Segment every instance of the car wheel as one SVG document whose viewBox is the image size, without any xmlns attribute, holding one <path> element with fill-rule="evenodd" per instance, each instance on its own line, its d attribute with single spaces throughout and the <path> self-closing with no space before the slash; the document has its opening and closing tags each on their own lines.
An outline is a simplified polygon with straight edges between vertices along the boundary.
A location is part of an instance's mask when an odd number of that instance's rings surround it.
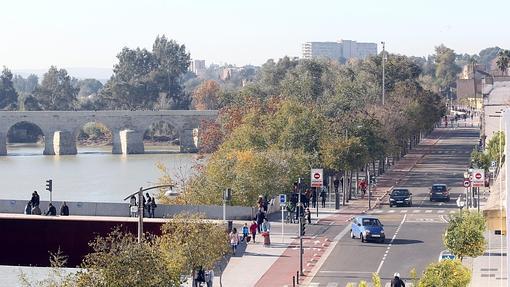
<svg viewBox="0 0 510 287">
<path fill-rule="evenodd" d="M 360 236 L 361 242 L 365 242 L 366 241 L 365 238 L 364 238 L 362 233 L 360 233 Z"/>
<path fill-rule="evenodd" d="M 351 238 L 354 239 L 355 237 L 355 236 L 352 230 L 351 229 L 350 234 Z"/>
<path fill-rule="evenodd" d="M 450 200 L 449 196 L 446 200 L 448 203 Z"/>
<path fill-rule="evenodd" d="M 394 206 L 391 204 L 389 204 L 389 207 L 392 208 Z"/>
</svg>

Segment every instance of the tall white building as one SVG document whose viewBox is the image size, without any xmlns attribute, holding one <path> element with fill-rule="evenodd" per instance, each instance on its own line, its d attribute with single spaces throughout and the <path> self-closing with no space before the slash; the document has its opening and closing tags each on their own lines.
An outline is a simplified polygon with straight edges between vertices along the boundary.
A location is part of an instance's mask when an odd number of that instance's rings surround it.
<svg viewBox="0 0 510 287">
<path fill-rule="evenodd" d="M 302 55 L 304 59 L 321 58 L 326 58 L 336 60 L 347 60 L 353 58 L 363 59 L 371 55 L 377 55 L 377 43 L 360 43 L 350 40 L 341 40 L 337 42 L 307 42 L 302 45 Z"/>
</svg>

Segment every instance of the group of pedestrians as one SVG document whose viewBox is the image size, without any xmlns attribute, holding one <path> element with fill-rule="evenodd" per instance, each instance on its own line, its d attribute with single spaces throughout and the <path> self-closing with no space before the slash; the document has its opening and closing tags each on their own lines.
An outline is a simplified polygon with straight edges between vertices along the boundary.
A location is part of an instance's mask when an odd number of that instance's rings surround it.
<svg viewBox="0 0 510 287">
<path fill-rule="evenodd" d="M 157 206 L 155 197 L 151 197 L 147 192 L 145 197 L 142 194 L 143 203 L 142 201 L 143 207 L 143 214 L 144 218 L 146 210 L 149 218 L 154 218 L 155 216 L 155 209 Z M 132 195 L 130 199 L 130 203 L 129 205 L 130 209 L 130 213 L 132 217 L 137 217 L 138 215 L 138 205 L 137 200 L 135 195 Z"/>
<path fill-rule="evenodd" d="M 33 191 L 31 199 L 27 203 L 24 210 L 24 214 L 31 215 L 42 215 L 43 213 L 39 207 L 40 203 L 40 197 L 37 191 Z M 48 210 L 44 213 L 44 215 L 49 216 L 55 216 L 57 215 L 57 211 L 55 206 L 50 202 L 48 206 Z M 66 203 L 65 201 L 64 201 L 60 208 L 60 215 L 64 216 L 68 216 L 69 214 L 69 208 Z"/>
</svg>

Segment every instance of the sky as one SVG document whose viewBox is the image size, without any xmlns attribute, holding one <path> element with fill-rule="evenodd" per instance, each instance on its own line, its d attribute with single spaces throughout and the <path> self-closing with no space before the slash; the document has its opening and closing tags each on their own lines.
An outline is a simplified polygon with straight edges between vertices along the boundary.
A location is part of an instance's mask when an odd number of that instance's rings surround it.
<svg viewBox="0 0 510 287">
<path fill-rule="evenodd" d="M 157 35 L 164 35 L 186 46 L 193 59 L 205 59 L 207 63 L 243 65 L 249 64 L 260 65 L 270 58 L 276 59 L 286 56 L 301 56 L 301 43 L 309 41 L 334 41 L 342 39 L 379 43 L 385 41 L 388 52 L 417 56 L 425 56 L 434 53 L 434 47 L 442 43 L 458 52 L 474 54 L 487 47 L 498 46 L 510 49 L 510 37 L 508 33 L 510 0 L 481 1 L 463 0 L 341 0 L 255 0 L 249 1 L 235 0 L 147 0 L 143 1 L 91 0 L 44 0 L 0 0 L 0 65 L 13 69 L 46 69 L 53 64 L 60 68 L 87 67 L 111 69 L 116 62 L 116 56 L 123 47 L 150 49 Z"/>
</svg>

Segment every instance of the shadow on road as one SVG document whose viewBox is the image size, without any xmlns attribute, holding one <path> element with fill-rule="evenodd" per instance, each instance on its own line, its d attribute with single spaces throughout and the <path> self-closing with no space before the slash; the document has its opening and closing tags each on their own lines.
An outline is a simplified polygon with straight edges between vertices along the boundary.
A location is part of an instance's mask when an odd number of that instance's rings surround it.
<svg viewBox="0 0 510 287">
<path fill-rule="evenodd" d="M 391 243 L 394 245 L 400 245 L 417 244 L 422 243 L 424 242 L 420 240 L 410 239 L 396 239 Z"/>
</svg>

